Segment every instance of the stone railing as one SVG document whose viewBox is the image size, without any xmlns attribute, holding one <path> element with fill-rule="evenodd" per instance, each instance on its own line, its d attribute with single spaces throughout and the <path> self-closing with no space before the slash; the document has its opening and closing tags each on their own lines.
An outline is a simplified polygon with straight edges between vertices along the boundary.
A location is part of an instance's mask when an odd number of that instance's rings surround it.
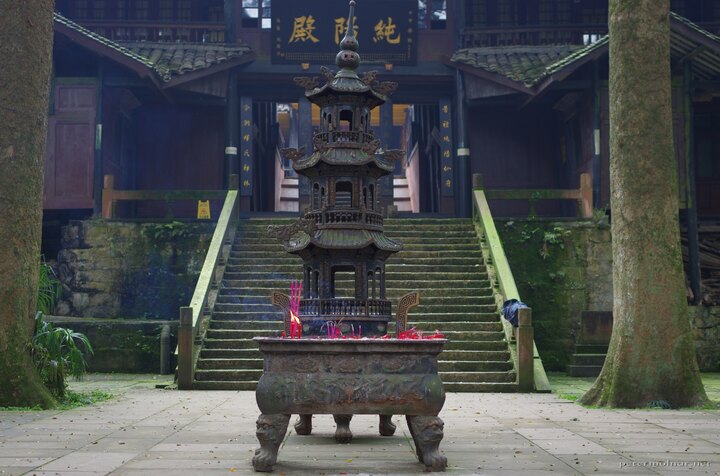
<svg viewBox="0 0 720 476">
<path fill-rule="evenodd" d="M 239 218 L 239 206 L 237 181 L 237 175 L 232 175 L 231 180 L 231 190 L 226 191 L 226 198 L 207 253 L 206 257 L 191 300 L 188 306 L 180 307 L 179 312 L 178 346 L 176 352 L 178 359 L 177 382 L 179 389 L 184 390 L 192 389 L 196 364 L 203 338 L 203 329 L 210 316 L 213 305 L 211 301 L 215 296 L 224 271 L 224 266 L 227 262 L 235 235 Z"/>
<path fill-rule="evenodd" d="M 482 188 L 475 187 L 473 191 L 473 220 L 479 235 L 484 236 L 487 247 L 482 253 L 486 263 L 492 263 L 493 277 L 494 284 L 499 292 L 498 308 L 500 309 L 504 301 L 512 299 L 521 300 L 518 290 L 491 213 L 485 192 Z M 534 390 L 540 392 L 549 392 L 551 388 L 536 346 L 534 344 L 531 309 L 521 309 L 516 339 L 517 345 L 516 361 L 519 391 L 530 392 Z M 503 321 L 505 328 L 507 340 L 511 342 L 514 331 L 507 321 Z M 476 179 L 475 185 L 479 184 L 480 180 Z"/>
<path fill-rule="evenodd" d="M 325 210 L 323 211 L 312 211 L 307 214 L 307 218 L 314 219 L 319 229 L 328 228 L 353 228 L 372 229 L 382 231 L 383 227 L 383 216 L 378 212 L 369 211 L 339 210 Z"/>
<path fill-rule="evenodd" d="M 300 308 L 299 313 L 301 318 L 305 316 L 319 316 L 323 317 L 334 316 L 343 317 L 354 316 L 387 317 L 391 315 L 391 302 L 388 300 L 370 299 L 337 298 L 335 299 L 302 299 L 300 303 Z"/>
</svg>

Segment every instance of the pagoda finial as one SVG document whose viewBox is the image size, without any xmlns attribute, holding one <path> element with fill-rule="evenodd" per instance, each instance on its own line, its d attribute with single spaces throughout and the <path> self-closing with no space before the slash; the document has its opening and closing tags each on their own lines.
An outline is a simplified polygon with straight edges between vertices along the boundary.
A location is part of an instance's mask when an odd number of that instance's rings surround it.
<svg viewBox="0 0 720 476">
<path fill-rule="evenodd" d="M 349 5 L 350 8 L 347 23 L 346 33 L 340 43 L 341 50 L 336 57 L 336 65 L 341 68 L 354 70 L 357 69 L 360 64 L 360 58 L 357 52 L 359 48 L 359 44 L 355 36 L 355 18 L 354 9 L 356 4 L 355 0 L 350 0 Z"/>
</svg>

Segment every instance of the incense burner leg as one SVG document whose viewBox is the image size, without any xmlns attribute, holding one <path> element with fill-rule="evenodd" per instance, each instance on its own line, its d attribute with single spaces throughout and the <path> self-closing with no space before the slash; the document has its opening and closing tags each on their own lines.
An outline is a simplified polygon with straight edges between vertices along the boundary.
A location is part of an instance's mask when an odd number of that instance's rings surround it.
<svg viewBox="0 0 720 476">
<path fill-rule="evenodd" d="M 276 462 L 279 448 L 285 436 L 291 415 L 274 414 L 270 415 L 261 414 L 256 423 L 257 426 L 256 435 L 261 447 L 256 450 L 252 461 L 255 472 L 271 472 L 273 466 Z"/>
<path fill-rule="evenodd" d="M 408 415 L 407 420 L 416 448 L 419 461 L 425 465 L 426 471 L 445 471 L 447 464 L 447 458 L 439 453 L 439 444 L 443 437 L 444 422 L 438 417 L 434 416 L 412 416 Z"/>
<path fill-rule="evenodd" d="M 349 425 L 353 415 L 333 415 L 336 425 L 335 440 L 339 443 L 349 443 L 352 439 L 352 433 L 349 427 Z"/>
<path fill-rule="evenodd" d="M 379 432 L 381 436 L 393 436 L 396 430 L 396 425 L 392 421 L 392 415 L 379 415 Z"/>
<path fill-rule="evenodd" d="M 310 435 L 312 431 L 312 414 L 301 414 L 298 419 L 294 425 L 294 429 L 298 435 Z"/>
</svg>

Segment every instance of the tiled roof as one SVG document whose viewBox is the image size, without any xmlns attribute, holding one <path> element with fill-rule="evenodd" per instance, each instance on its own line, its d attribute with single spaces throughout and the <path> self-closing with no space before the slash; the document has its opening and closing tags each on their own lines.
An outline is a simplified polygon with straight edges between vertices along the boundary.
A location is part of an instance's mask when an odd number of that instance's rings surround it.
<svg viewBox="0 0 720 476">
<path fill-rule="evenodd" d="M 457 50 L 451 59 L 452 62 L 463 64 L 501 75 L 511 80 L 529 87 L 533 86 L 543 79 L 560 70 L 564 67 L 603 46 L 607 43 L 607 37 L 603 37 L 598 41 L 588 46 L 574 45 L 511 46 L 491 47 L 477 47 Z"/>
<path fill-rule="evenodd" d="M 580 60 L 607 47 L 609 37 L 605 36 L 593 44 L 585 46 L 569 45 L 519 46 L 485 47 L 466 48 L 456 51 L 452 58 L 451 62 L 494 73 L 529 88 L 533 87 L 567 67 L 571 68 Z M 675 59 L 692 57 L 694 74 L 701 79 L 716 78 L 720 73 L 720 37 L 702 28 L 686 18 L 671 12 L 671 55 Z"/>
<path fill-rule="evenodd" d="M 89 30 L 56 12 L 54 14 L 54 22 L 73 30 L 105 47 L 112 49 L 152 69 L 152 64 L 143 57 L 134 53 L 117 43 Z"/>
<path fill-rule="evenodd" d="M 229 60 L 235 59 L 252 53 L 250 47 L 244 44 L 188 43 L 153 43 L 145 42 L 117 43 L 89 30 L 56 12 L 53 17 L 55 22 L 74 31 L 92 41 L 102 48 L 109 48 L 113 52 L 124 56 L 153 71 L 162 81 L 167 82 L 179 75 L 194 71 L 205 69 Z"/>
<path fill-rule="evenodd" d="M 121 44 L 133 54 L 141 57 L 157 71 L 164 72 L 163 79 L 167 81 L 175 76 L 207 68 L 251 53 L 250 47 L 244 44 L 187 43 L 166 43 L 134 42 Z"/>
</svg>

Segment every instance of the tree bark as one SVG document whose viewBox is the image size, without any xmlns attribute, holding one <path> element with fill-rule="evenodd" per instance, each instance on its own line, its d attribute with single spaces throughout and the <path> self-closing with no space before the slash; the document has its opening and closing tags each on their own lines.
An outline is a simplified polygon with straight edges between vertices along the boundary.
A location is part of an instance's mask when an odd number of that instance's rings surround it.
<svg viewBox="0 0 720 476">
<path fill-rule="evenodd" d="M 654 401 L 664 401 L 675 407 L 699 405 L 707 401 L 697 365 L 693 335 L 689 324 L 679 234 L 677 165 L 673 150 L 670 53 L 669 0 L 609 0 L 610 63 L 610 164 L 614 306 L 614 326 L 608 353 L 602 372 L 592 387 L 581 399 L 581 403 L 613 407 L 640 408 Z"/>
<path fill-rule="evenodd" d="M 41 231 L 45 140 L 46 136 L 53 33 L 53 16 L 54 2 L 50 0 L 0 0 L 0 260 L 3 266 L 0 276 L 0 406 L 52 406 L 54 401 L 40 380 L 32 364 L 28 347 L 34 328 L 34 316 L 37 298 Z"/>
</svg>

